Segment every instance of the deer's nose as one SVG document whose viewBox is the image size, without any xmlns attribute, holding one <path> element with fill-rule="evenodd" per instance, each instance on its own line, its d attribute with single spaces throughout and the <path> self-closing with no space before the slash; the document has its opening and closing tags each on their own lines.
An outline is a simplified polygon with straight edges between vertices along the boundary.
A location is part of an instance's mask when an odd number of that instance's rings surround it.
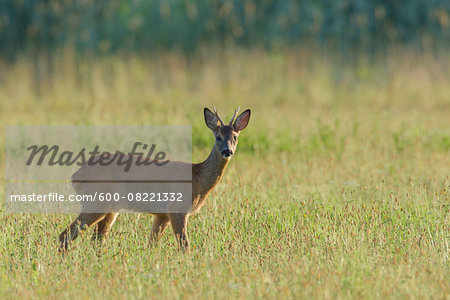
<svg viewBox="0 0 450 300">
<path fill-rule="evenodd" d="M 232 156 L 233 152 L 231 151 L 232 150 L 226 149 L 222 151 L 222 155 L 225 157 L 229 157 Z"/>
</svg>

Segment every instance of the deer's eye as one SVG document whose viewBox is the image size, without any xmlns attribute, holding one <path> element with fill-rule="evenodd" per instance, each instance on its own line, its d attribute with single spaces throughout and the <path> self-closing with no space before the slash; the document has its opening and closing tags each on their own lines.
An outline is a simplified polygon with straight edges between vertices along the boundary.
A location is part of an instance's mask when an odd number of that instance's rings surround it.
<svg viewBox="0 0 450 300">
<path fill-rule="evenodd" d="M 237 141 L 237 136 L 235 136 L 233 137 L 234 141 Z"/>
</svg>

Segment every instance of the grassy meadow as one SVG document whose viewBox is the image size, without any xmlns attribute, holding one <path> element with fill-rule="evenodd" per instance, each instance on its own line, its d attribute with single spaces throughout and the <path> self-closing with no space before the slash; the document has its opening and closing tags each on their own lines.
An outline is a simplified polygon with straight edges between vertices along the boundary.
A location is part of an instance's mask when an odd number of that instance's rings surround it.
<svg viewBox="0 0 450 300">
<path fill-rule="evenodd" d="M 381 58 L 359 55 L 347 60 L 325 53 L 296 49 L 269 52 L 254 50 L 216 50 L 188 58 L 174 53 L 129 57 L 76 58 L 69 53 L 56 54 L 50 66 L 46 61 L 22 58 L 13 64 L 0 64 L 0 123 L 2 127 L 8 124 L 181 124 L 193 126 L 193 157 L 196 162 L 205 159 L 215 140 L 203 121 L 203 107 L 216 106 L 224 119 L 229 119 L 237 106 L 253 109 L 249 126 L 241 135 L 237 151 L 222 181 L 199 213 L 190 218 L 191 255 L 183 255 L 178 251 L 170 228 L 156 246 L 148 247 L 152 216 L 121 213 L 108 239 L 101 245 L 90 241 L 91 230 L 75 241 L 69 253 L 62 259 L 58 253 L 58 234 L 75 216 L 59 214 L 7 214 L 0 207 L 0 298 L 168 298 L 172 299 L 255 298 L 323 298 L 327 299 L 368 298 L 450 299 L 449 232 L 450 140 L 450 56 L 444 53 L 432 55 L 405 50 L 391 51 Z M 4 176 L 2 172 L 0 194 L 3 198 Z"/>
</svg>

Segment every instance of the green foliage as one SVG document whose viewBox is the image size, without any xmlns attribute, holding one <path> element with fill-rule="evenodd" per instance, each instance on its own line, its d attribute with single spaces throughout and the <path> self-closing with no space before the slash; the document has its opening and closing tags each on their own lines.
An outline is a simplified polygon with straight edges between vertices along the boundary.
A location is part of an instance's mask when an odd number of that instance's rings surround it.
<svg viewBox="0 0 450 300">
<path fill-rule="evenodd" d="M 430 43 L 447 44 L 450 32 L 449 19 L 450 6 L 448 1 L 442 0 L 387 1 L 349 0 L 295 1 L 291 0 L 275 1 L 240 1 L 234 0 L 218 1 L 182 0 L 126 1 L 122 0 L 78 1 L 41 1 L 37 0 L 17 1 L 9 0 L 0 2 L 0 52 L 3 56 L 12 57 L 22 52 L 50 52 L 57 48 L 72 48 L 89 53 L 142 52 L 158 49 L 171 49 L 191 52 L 208 43 L 223 44 L 255 45 L 269 47 L 315 42 L 344 52 L 354 48 L 361 48 L 370 51 L 377 49 L 382 50 L 390 44 L 411 44 L 428 47 Z"/>
</svg>

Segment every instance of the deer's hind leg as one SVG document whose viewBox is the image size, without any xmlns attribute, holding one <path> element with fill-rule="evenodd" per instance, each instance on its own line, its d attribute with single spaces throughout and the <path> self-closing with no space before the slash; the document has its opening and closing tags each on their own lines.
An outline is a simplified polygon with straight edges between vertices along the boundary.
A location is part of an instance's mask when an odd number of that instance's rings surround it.
<svg viewBox="0 0 450 300">
<path fill-rule="evenodd" d="M 161 216 L 155 215 L 152 227 L 150 241 L 153 243 L 158 241 L 167 227 L 170 221 L 169 218 Z"/>
<path fill-rule="evenodd" d="M 80 214 L 71 224 L 71 225 L 62 232 L 59 237 L 60 243 L 60 250 L 63 251 L 67 250 L 68 246 L 70 242 L 77 238 L 81 232 L 87 229 L 91 226 L 102 220 L 106 215 L 106 213 L 80 213 Z"/>
<path fill-rule="evenodd" d="M 107 213 L 105 217 L 98 222 L 95 226 L 94 231 L 93 240 L 97 240 L 101 241 L 105 238 L 106 238 L 110 231 L 119 213 Z"/>
</svg>

